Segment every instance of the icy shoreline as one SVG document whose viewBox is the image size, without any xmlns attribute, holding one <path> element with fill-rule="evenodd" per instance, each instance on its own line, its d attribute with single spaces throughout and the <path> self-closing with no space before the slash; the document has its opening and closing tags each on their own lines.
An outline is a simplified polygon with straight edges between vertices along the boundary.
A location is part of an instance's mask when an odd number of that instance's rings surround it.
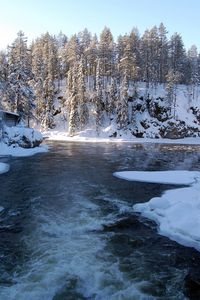
<svg viewBox="0 0 200 300">
<path fill-rule="evenodd" d="M 113 175 L 119 178 L 131 181 L 135 181 L 168 184 L 189 185 L 189 187 L 176 189 L 167 191 L 160 197 L 156 197 L 145 203 L 138 203 L 133 206 L 133 210 L 143 216 L 156 222 L 158 226 L 158 230 L 159 234 L 163 235 L 185 246 L 193 247 L 200 252 L 200 172 L 186 171 L 178 171 L 146 172 L 128 171 L 126 172 L 117 172 Z"/>
<path fill-rule="evenodd" d="M 4 125 L 2 135 L 0 141 L 0 156 L 5 156 L 9 155 L 14 156 L 29 156 L 33 155 L 37 153 L 46 152 L 47 150 L 47 146 L 45 145 L 41 145 L 43 138 L 42 134 L 38 131 L 32 128 L 30 128 L 18 125 L 18 126 L 9 127 Z"/>
<path fill-rule="evenodd" d="M 195 145 L 200 145 L 200 138 L 198 137 L 192 138 L 190 137 L 182 139 L 165 139 L 159 138 L 161 139 L 141 138 L 137 138 L 129 136 L 124 135 L 120 138 L 116 138 L 110 137 L 104 134 L 97 136 L 92 132 L 81 132 L 78 134 L 72 137 L 70 137 L 66 131 L 47 131 L 43 132 L 44 137 L 52 141 L 58 141 L 79 142 L 83 142 L 104 143 L 136 143 L 141 144 L 145 143 L 166 144 L 174 144 Z"/>
<path fill-rule="evenodd" d="M 33 148 L 22 148 L 18 146 L 14 147 L 15 146 L 9 146 L 2 142 L 0 142 L 0 156 L 11 156 L 20 157 L 31 156 L 35 154 L 40 153 L 47 152 L 48 150 L 48 146 L 46 145 L 41 145 L 37 147 Z"/>
</svg>

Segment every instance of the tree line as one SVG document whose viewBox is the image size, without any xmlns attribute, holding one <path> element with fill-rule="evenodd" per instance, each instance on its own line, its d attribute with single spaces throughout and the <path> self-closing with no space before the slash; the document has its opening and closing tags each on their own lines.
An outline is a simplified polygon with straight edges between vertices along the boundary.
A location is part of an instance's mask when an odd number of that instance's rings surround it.
<svg viewBox="0 0 200 300">
<path fill-rule="evenodd" d="M 61 33 L 56 36 L 46 33 L 36 39 L 28 46 L 26 37 L 21 30 L 12 44 L 8 46 L 7 51 L 0 51 L 0 107 L 6 109 L 17 112 L 29 123 L 30 118 L 34 118 L 46 128 L 54 127 L 55 100 L 64 84 L 65 94 L 59 97 L 60 106 L 67 109 L 69 129 L 72 136 L 79 129 L 83 129 L 87 124 L 92 113 L 95 119 L 97 133 L 100 129 L 102 121 L 105 114 L 111 119 L 115 116 L 119 128 L 125 128 L 128 122 L 128 108 L 129 86 L 135 87 L 133 97 L 137 98 L 137 82 L 145 82 L 147 95 L 150 87 L 156 87 L 160 84 L 165 85 L 170 105 L 175 105 L 177 84 L 185 84 L 190 86 L 190 95 L 195 98 L 195 91 L 200 82 L 200 55 L 195 45 L 186 51 L 181 35 L 176 32 L 168 39 L 166 27 L 162 24 L 147 30 L 140 36 L 138 29 L 134 28 L 129 34 L 120 35 L 115 43 L 110 29 L 105 26 L 98 39 L 97 35 L 93 35 L 86 29 L 68 38 L 65 34 Z"/>
</svg>

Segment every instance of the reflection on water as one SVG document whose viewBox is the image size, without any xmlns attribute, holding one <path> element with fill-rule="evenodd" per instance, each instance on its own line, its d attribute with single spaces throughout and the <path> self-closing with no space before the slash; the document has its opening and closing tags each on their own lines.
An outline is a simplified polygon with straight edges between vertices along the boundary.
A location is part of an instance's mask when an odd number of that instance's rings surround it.
<svg viewBox="0 0 200 300">
<path fill-rule="evenodd" d="M 113 172 L 125 170 L 173 170 L 177 169 L 194 170 L 199 170 L 200 154 L 200 146 L 144 144 L 136 144 L 50 143 L 50 152 L 27 158 L 6 158 L 11 166 L 11 171 L 1 176 L 0 186 L 1 190 L 0 206 L 5 208 L 0 215 L 0 299 L 11 300 L 29 300 L 98 299 L 145 299 L 187 299 L 184 293 L 184 279 L 190 269 L 199 270 L 200 255 L 195 250 L 183 247 L 157 234 L 155 224 L 141 218 L 131 210 L 134 203 L 147 201 L 153 197 L 158 196 L 165 190 L 174 187 L 165 185 L 129 182 L 118 179 L 112 176 Z"/>
</svg>

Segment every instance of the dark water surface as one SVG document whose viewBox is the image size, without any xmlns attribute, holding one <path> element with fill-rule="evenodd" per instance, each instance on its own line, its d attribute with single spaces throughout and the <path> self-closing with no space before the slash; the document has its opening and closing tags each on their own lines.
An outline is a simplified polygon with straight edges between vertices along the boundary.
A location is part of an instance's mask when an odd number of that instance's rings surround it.
<svg viewBox="0 0 200 300">
<path fill-rule="evenodd" d="M 155 145 L 72 143 L 55 143 L 50 143 L 50 152 L 24 158 L 0 158 L 10 164 L 10 172 L 0 175 L 0 205 L 5 208 L 0 214 L 0 300 L 60 300 L 97 299 L 101 300 L 116 299 L 132 300 L 143 299 L 188 299 L 184 292 L 184 278 L 191 269 L 200 272 L 200 255 L 194 249 L 183 247 L 172 241 L 157 234 L 156 225 L 148 220 L 143 219 L 132 211 L 133 204 L 147 201 L 174 186 L 168 185 L 129 182 L 113 177 L 113 172 L 125 170 L 200 170 L 200 146 Z"/>
</svg>

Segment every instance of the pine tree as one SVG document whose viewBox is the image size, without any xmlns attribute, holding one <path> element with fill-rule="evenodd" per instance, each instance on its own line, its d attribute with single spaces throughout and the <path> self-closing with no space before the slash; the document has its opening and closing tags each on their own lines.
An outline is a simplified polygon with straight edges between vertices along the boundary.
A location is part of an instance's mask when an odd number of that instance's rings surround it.
<svg viewBox="0 0 200 300">
<path fill-rule="evenodd" d="M 81 51 L 79 41 L 77 35 L 73 35 L 68 42 L 66 46 L 66 59 L 69 66 L 69 67 L 73 67 L 76 62 L 78 62 L 81 56 Z"/>
<path fill-rule="evenodd" d="M 4 51 L 0 51 L 0 82 L 3 83 L 1 82 L 6 82 L 8 78 L 8 64 L 7 55 Z"/>
<path fill-rule="evenodd" d="M 100 132 L 100 128 L 102 124 L 103 106 L 104 108 L 103 97 L 103 93 L 102 80 L 100 74 L 100 60 L 97 61 L 96 85 L 96 95 L 95 99 L 96 113 L 96 131 L 99 136 Z"/>
<path fill-rule="evenodd" d="M 44 86 L 43 86 L 46 75 L 46 74 L 43 55 L 43 48 L 42 39 L 37 39 L 31 46 L 31 59 L 32 71 L 34 75 L 34 79 L 35 80 L 31 81 L 31 85 L 34 91 L 35 95 L 35 106 L 36 104 L 35 111 L 35 115 L 37 122 L 41 123 L 44 119 L 46 106 Z"/>
<path fill-rule="evenodd" d="M 185 83 L 186 79 L 186 74 L 187 70 L 185 70 L 186 56 L 184 45 L 182 39 L 182 37 L 177 33 L 176 33 L 172 35 L 172 36 L 169 43 L 169 69 L 173 71 L 173 72 L 175 75 L 178 71 L 179 75 L 180 83 Z"/>
<path fill-rule="evenodd" d="M 34 77 L 31 70 L 30 57 L 29 51 L 27 47 L 27 41 L 25 37 L 23 32 L 20 31 L 16 39 L 12 45 L 9 49 L 8 57 L 9 71 L 8 80 L 7 93 L 9 100 L 12 104 L 11 103 L 11 108 L 18 113 L 23 121 L 27 120 L 29 126 L 29 120 L 31 116 L 33 107 L 34 95 L 33 91 L 30 85 L 30 80 Z"/>
<path fill-rule="evenodd" d="M 108 78 L 110 78 L 112 75 L 114 71 L 114 42 L 112 34 L 109 28 L 105 27 L 101 34 L 100 33 L 99 50 L 98 48 L 100 63 L 100 73 L 104 80 L 103 81 L 103 88 L 105 88 L 107 84 Z"/>
<path fill-rule="evenodd" d="M 167 35 L 167 31 L 162 22 L 159 26 L 158 31 L 158 62 L 159 66 L 158 73 L 158 79 L 160 83 L 164 83 L 166 79 L 166 77 L 168 70 L 168 44 Z"/>
<path fill-rule="evenodd" d="M 70 95 L 69 102 L 70 109 L 69 112 L 69 134 L 70 136 L 74 136 L 79 128 L 79 124 L 80 120 L 79 121 L 78 104 L 78 99 L 77 80 L 77 65 L 76 63 L 73 67 L 71 74 L 71 84 L 69 92 L 69 97 Z"/>
<path fill-rule="evenodd" d="M 139 68 L 136 61 L 136 55 L 133 51 L 132 46 L 132 42 L 129 35 L 125 35 L 122 39 L 121 41 L 123 44 L 121 51 L 121 55 L 119 59 L 118 65 L 118 69 L 120 74 L 120 76 L 122 76 L 126 73 L 128 77 L 128 80 L 136 81 L 138 77 L 138 74 Z"/>
<path fill-rule="evenodd" d="M 89 90 L 94 90 L 96 87 L 96 71 L 97 65 L 98 49 L 97 51 L 98 45 L 98 40 L 96 34 L 91 40 L 90 44 L 89 45 L 85 50 L 84 55 L 85 60 L 86 58 L 86 72 L 88 85 Z"/>
<path fill-rule="evenodd" d="M 180 82 L 182 74 L 177 71 L 175 73 L 173 70 L 169 70 L 169 71 L 166 77 L 167 83 L 166 87 L 167 95 L 169 102 L 169 103 L 171 107 L 171 112 L 174 118 L 176 117 L 176 113 L 177 99 L 177 84 Z"/>
<path fill-rule="evenodd" d="M 42 127 L 46 129 L 49 128 L 54 128 L 55 126 L 53 119 L 54 109 L 54 101 L 55 95 L 58 91 L 58 90 L 55 84 L 56 80 L 60 78 L 59 71 L 58 53 L 56 43 L 56 39 L 54 38 L 47 32 L 46 34 L 41 36 L 41 38 L 36 40 L 32 47 L 32 68 L 36 78 L 33 84 L 36 96 L 36 115 L 38 120 L 42 121 Z"/>
<path fill-rule="evenodd" d="M 87 105 L 86 100 L 86 92 L 85 83 L 84 68 L 84 64 L 83 55 L 78 65 L 78 71 L 77 84 L 78 92 L 79 106 L 80 124 L 80 128 L 82 129 L 87 125 L 89 118 L 89 114 Z"/>
<path fill-rule="evenodd" d="M 128 78 L 127 74 L 125 74 L 122 81 L 120 89 L 120 98 L 118 103 L 117 120 L 117 124 L 119 129 L 125 129 L 128 124 Z"/>
<path fill-rule="evenodd" d="M 141 56 L 143 75 L 143 79 L 147 84 L 148 88 L 150 83 L 156 85 L 159 81 L 159 49 L 159 39 L 158 30 L 156 26 L 155 25 L 152 29 L 148 30 L 146 30 L 142 38 L 141 45 Z"/>
<path fill-rule="evenodd" d="M 108 96 L 107 111 L 110 118 L 111 118 L 111 116 L 117 112 L 118 95 L 117 85 L 116 80 L 117 79 L 113 78 L 111 79 L 111 83 L 108 90 Z"/>
<path fill-rule="evenodd" d="M 7 87 L 8 73 L 8 64 L 6 52 L 2 51 L 0 53 L 0 107 L 1 109 L 4 108 L 6 109 L 8 106 L 9 102 L 7 102 L 8 98 L 7 100 L 5 96 L 6 94 Z"/>
<path fill-rule="evenodd" d="M 87 50 L 90 44 L 91 44 L 92 36 L 90 32 L 89 32 L 87 28 L 84 29 L 84 30 L 78 33 L 77 37 L 79 42 L 80 50 L 80 55 L 83 56 L 83 53 L 84 55 L 86 48 Z"/>
<path fill-rule="evenodd" d="M 55 95 L 54 89 L 55 89 L 53 77 L 52 78 L 51 74 L 48 74 L 48 75 L 44 81 L 43 85 L 44 91 L 44 101 L 45 105 L 44 116 L 42 123 L 42 127 L 45 129 L 53 129 L 55 126 L 53 115 L 54 113 L 54 93 Z"/>
</svg>

